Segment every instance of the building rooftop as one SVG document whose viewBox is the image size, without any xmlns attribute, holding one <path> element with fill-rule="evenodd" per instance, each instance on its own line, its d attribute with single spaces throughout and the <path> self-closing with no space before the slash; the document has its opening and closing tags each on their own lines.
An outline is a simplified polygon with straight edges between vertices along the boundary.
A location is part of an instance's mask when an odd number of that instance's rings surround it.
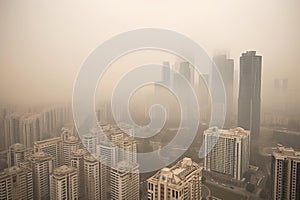
<svg viewBox="0 0 300 200">
<path fill-rule="evenodd" d="M 76 168 L 64 165 L 62 166 L 61 166 L 55 169 L 53 174 L 56 176 L 64 176 L 77 170 L 76 169 Z"/>
<path fill-rule="evenodd" d="M 21 172 L 27 171 L 31 171 L 31 169 L 29 168 L 21 168 L 16 166 L 12 166 L 12 167 L 4 169 L 0 174 L 0 176 L 1 178 L 5 176 L 9 176 L 17 174 Z"/>
<path fill-rule="evenodd" d="M 28 148 L 25 147 L 25 145 L 18 143 L 16 143 L 12 145 L 11 144 L 10 149 L 13 149 L 15 151 L 24 151 Z"/>
<path fill-rule="evenodd" d="M 300 153 L 299 151 L 295 151 L 293 148 L 289 147 L 285 147 L 280 144 L 279 145 L 278 143 L 277 148 L 273 153 L 273 156 L 276 158 L 288 158 L 299 159 L 300 161 Z"/>
<path fill-rule="evenodd" d="M 172 184 L 174 184 L 178 185 L 185 181 L 186 178 L 194 172 L 199 169 L 201 169 L 201 167 L 195 162 L 193 162 L 191 158 L 185 157 L 176 164 L 170 168 L 164 168 L 162 169 L 149 179 L 147 180 L 153 179 L 157 180 L 161 179 L 162 181 L 166 181 Z"/>
<path fill-rule="evenodd" d="M 29 160 L 34 161 L 43 161 L 47 160 L 52 159 L 52 156 L 48 154 L 41 151 L 37 151 L 39 152 L 36 152 L 31 155 L 30 154 Z"/>
<path fill-rule="evenodd" d="M 120 172 L 132 172 L 138 169 L 139 165 L 136 163 L 131 162 L 127 161 L 120 161 L 122 162 L 118 162 L 116 166 L 112 168 Z"/>
<path fill-rule="evenodd" d="M 226 137 L 239 138 L 246 137 L 250 135 L 250 131 L 247 131 L 242 128 L 238 127 L 233 129 L 226 130 L 222 129 L 218 129 L 217 127 L 213 127 L 204 131 L 205 134 L 213 134 L 220 137 Z"/>
</svg>

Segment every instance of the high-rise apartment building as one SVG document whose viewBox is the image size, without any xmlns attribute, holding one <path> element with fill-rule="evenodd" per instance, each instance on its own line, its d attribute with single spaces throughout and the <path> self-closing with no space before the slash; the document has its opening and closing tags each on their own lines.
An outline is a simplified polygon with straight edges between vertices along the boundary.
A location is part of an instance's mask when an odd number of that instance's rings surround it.
<svg viewBox="0 0 300 200">
<path fill-rule="evenodd" d="M 7 149 L 13 144 L 18 143 L 20 142 L 21 124 L 21 117 L 20 115 L 16 113 L 12 113 L 12 114 L 6 116 L 4 120 L 4 131 L 5 149 Z"/>
<path fill-rule="evenodd" d="M 42 132 L 42 124 L 40 115 L 36 114 L 27 114 L 21 117 L 20 128 L 20 143 L 24 144 L 27 147 L 33 147 L 34 143 L 35 142 L 41 140 Z"/>
<path fill-rule="evenodd" d="M 201 190 L 202 182 L 201 184 L 202 176 L 202 168 L 197 163 L 192 161 L 191 159 L 186 157 L 181 160 L 176 164 L 170 168 L 163 168 L 153 176 L 147 180 L 148 198 L 150 200 L 171 200 L 175 199 L 182 200 L 189 200 L 187 199 L 200 200 L 201 198 Z"/>
<path fill-rule="evenodd" d="M 29 168 L 22 168 L 14 166 L 3 170 L 5 171 L 0 173 L 0 199 L 3 200 L 26 200 L 33 200 L 33 189 L 32 174 L 32 170 Z"/>
<path fill-rule="evenodd" d="M 80 142 L 79 138 L 74 136 L 70 136 L 63 139 L 62 143 L 63 149 L 63 164 L 65 165 L 69 165 L 70 163 L 70 159 L 72 152 L 77 150 L 79 148 Z"/>
<path fill-rule="evenodd" d="M 33 192 L 34 200 L 38 200 L 43 199 L 47 200 L 50 199 L 50 180 L 49 178 L 53 171 L 53 161 L 52 156 L 43 152 L 37 152 L 33 154 L 28 158 L 29 164 L 32 170 L 33 182 Z"/>
<path fill-rule="evenodd" d="M 138 164 L 130 162 L 124 161 L 120 161 L 115 167 L 111 168 L 110 173 L 111 200 L 127 199 L 136 200 L 140 199 L 139 196 L 139 175 Z"/>
<path fill-rule="evenodd" d="M 17 143 L 9 147 L 7 157 L 7 161 L 8 167 L 16 166 L 20 166 L 18 165 L 25 160 L 26 156 L 30 154 L 31 153 L 31 149 L 26 148 L 23 144 Z"/>
<path fill-rule="evenodd" d="M 215 127 L 205 130 L 204 134 L 205 154 L 206 156 L 204 162 L 204 166 L 205 170 L 210 171 L 221 173 L 232 177 L 237 180 L 241 180 L 244 173 L 248 170 L 249 166 L 250 152 L 250 132 L 245 130 L 241 128 L 237 128 L 228 130 L 224 130 Z"/>
<path fill-rule="evenodd" d="M 261 83 L 262 61 L 262 56 L 256 55 L 256 51 L 247 51 L 246 53 L 242 53 L 242 55 L 240 58 L 240 82 L 239 86 L 238 109 L 238 126 L 243 128 L 247 130 L 251 130 L 251 138 L 254 138 L 258 136 L 260 132 L 260 114 L 261 108 L 260 110 L 261 104 Z"/>
<path fill-rule="evenodd" d="M 53 138 L 35 142 L 34 147 L 34 151 L 37 152 L 43 152 L 48 154 L 52 156 L 53 158 L 53 162 L 54 168 L 61 166 L 63 160 L 62 141 L 61 137 L 55 137 L 57 138 Z"/>
<path fill-rule="evenodd" d="M 99 157 L 95 158 L 94 155 L 86 155 L 84 158 L 84 175 L 85 195 L 86 199 L 93 199 L 106 200 L 107 194 L 107 172 L 107 166 L 105 165 L 106 159 L 103 157 Z"/>
<path fill-rule="evenodd" d="M 85 194 L 85 185 L 84 168 L 84 156 L 86 156 L 88 152 L 86 150 L 82 149 L 77 149 L 77 150 L 72 152 L 71 155 L 70 159 L 70 163 L 69 165 L 76 168 L 78 176 L 78 185 L 79 183 L 78 192 L 78 197 L 80 198 L 84 198 Z"/>
<path fill-rule="evenodd" d="M 91 154 L 95 154 L 96 153 L 96 149 L 97 141 L 96 135 L 91 134 L 87 134 L 83 136 L 82 141 L 82 142 L 84 146 Z"/>
<path fill-rule="evenodd" d="M 278 145 L 277 150 L 273 152 L 272 157 L 271 175 L 272 181 L 272 193 L 273 199 L 295 200 L 300 199 L 300 152 L 293 150 L 295 149 L 283 147 L 282 145 Z"/>
<path fill-rule="evenodd" d="M 50 199 L 53 200 L 65 199 L 72 200 L 78 200 L 78 189 L 79 185 L 78 180 L 78 176 L 76 168 L 64 165 L 57 168 L 54 170 L 53 174 L 50 175 Z"/>
</svg>

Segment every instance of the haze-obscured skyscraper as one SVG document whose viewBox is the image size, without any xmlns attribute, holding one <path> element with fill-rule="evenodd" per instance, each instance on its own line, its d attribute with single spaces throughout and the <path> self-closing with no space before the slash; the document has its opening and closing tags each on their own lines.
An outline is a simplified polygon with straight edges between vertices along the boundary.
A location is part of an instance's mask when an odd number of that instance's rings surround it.
<svg viewBox="0 0 300 200">
<path fill-rule="evenodd" d="M 5 149 L 7 149 L 12 145 L 16 143 L 20 143 L 21 124 L 21 117 L 20 115 L 16 113 L 12 113 L 12 114 L 6 116 L 5 120 L 4 121 L 4 131 Z"/>
<path fill-rule="evenodd" d="M 242 55 L 240 58 L 240 81 L 239 88 L 238 111 L 238 126 L 243 128 L 247 130 L 251 130 L 251 137 L 254 138 L 258 136 L 260 132 L 260 118 L 261 96 L 261 83 L 262 61 L 262 56 L 256 55 L 256 51 L 247 51 L 246 53 L 242 53 Z"/>
<path fill-rule="evenodd" d="M 201 200 L 201 190 L 202 168 L 197 163 L 192 161 L 191 159 L 186 157 L 170 168 L 163 168 L 153 176 L 147 180 L 148 196 L 148 200 L 162 200 L 173 199 L 188 200 L 186 199 Z"/>
<path fill-rule="evenodd" d="M 213 57 L 213 60 L 223 80 L 225 90 L 226 94 L 226 110 L 225 127 L 229 128 L 233 126 L 233 97 L 234 67 L 234 61 L 233 59 L 229 59 L 224 55 L 220 55 Z M 214 77 L 218 76 L 217 72 L 213 67 L 212 74 L 212 79 L 214 79 Z M 213 82 L 212 83 L 212 92 L 217 91 L 214 87 L 218 87 L 218 85 Z M 222 106 L 225 107 L 225 105 Z"/>
<path fill-rule="evenodd" d="M 16 143 L 9 147 L 8 153 L 7 156 L 7 161 L 8 167 L 17 166 L 19 166 L 20 162 L 23 162 L 25 159 L 26 155 L 28 155 L 29 154 L 31 150 L 27 148 L 22 144 L 18 143 Z"/>
<path fill-rule="evenodd" d="M 287 148 L 280 145 L 274 153 L 273 151 L 272 160 L 271 172 L 272 184 L 272 195 L 273 199 L 283 199 L 296 200 L 300 199 L 300 152 L 295 151 L 291 148 Z"/>
<path fill-rule="evenodd" d="M 250 152 L 250 135 L 249 131 L 246 131 L 241 128 L 237 128 L 228 130 L 221 130 L 215 127 L 208 129 L 204 132 L 205 155 L 204 168 L 208 171 L 212 171 L 220 173 L 225 174 L 232 177 L 237 180 L 241 180 L 244 173 L 248 170 L 249 166 Z"/>
<path fill-rule="evenodd" d="M 171 82 L 171 76 L 170 78 L 171 74 L 170 63 L 168 62 L 163 62 L 164 69 L 163 67 L 162 70 L 162 80 L 165 84 L 169 86 Z"/>
</svg>

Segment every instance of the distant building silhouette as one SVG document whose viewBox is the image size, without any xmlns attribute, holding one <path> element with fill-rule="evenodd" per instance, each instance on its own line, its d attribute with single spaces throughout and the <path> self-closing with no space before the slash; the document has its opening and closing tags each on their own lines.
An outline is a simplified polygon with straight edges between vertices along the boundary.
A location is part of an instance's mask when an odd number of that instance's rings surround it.
<svg viewBox="0 0 300 200">
<path fill-rule="evenodd" d="M 225 90 L 226 94 L 226 110 L 225 127 L 232 127 L 233 125 L 233 94 L 234 74 L 234 61 L 233 59 L 229 59 L 224 55 L 220 55 L 213 57 L 213 60 L 223 80 Z M 213 68 L 212 73 L 212 77 L 214 80 L 214 77 L 218 76 L 218 72 Z M 212 82 L 212 86 L 213 88 L 212 92 L 217 91 L 214 87 L 219 87 L 214 83 L 216 82 Z"/>
<path fill-rule="evenodd" d="M 262 56 L 256 55 L 256 51 L 247 51 L 246 53 L 242 53 L 242 55 L 240 58 L 240 81 L 239 88 L 238 111 L 238 126 L 251 131 L 251 138 L 254 138 L 258 136 L 260 132 L 260 118 L 261 96 L 261 82 L 262 60 Z"/>
</svg>

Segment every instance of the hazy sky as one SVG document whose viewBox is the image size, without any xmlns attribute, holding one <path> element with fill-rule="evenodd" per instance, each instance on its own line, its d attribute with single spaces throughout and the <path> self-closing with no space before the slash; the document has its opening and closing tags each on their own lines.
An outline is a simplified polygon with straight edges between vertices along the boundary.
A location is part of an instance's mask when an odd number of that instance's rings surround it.
<svg viewBox="0 0 300 200">
<path fill-rule="evenodd" d="M 90 1 L 72 0 L 68 1 L 54 0 L 49 1 L 41 0 L 31 1 L 1 0 L 0 7 L 0 102 L 34 102 L 56 101 L 71 98 L 73 83 L 81 64 L 91 51 L 104 41 L 114 35 L 122 32 L 141 27 L 156 27 L 170 29 L 184 34 L 192 38 L 205 48 L 211 56 L 216 49 L 223 49 L 230 50 L 231 57 L 235 59 L 236 69 L 240 63 L 238 59 L 241 52 L 254 49 L 263 56 L 263 84 L 264 100 L 273 98 L 268 93 L 267 88 L 273 85 L 273 78 L 289 78 L 290 91 L 299 93 L 300 53 L 300 0 L 294 0 L 194 0 L 187 1 L 179 0 L 124 0 Z M 299 98 L 293 101 L 298 102 Z"/>
</svg>

